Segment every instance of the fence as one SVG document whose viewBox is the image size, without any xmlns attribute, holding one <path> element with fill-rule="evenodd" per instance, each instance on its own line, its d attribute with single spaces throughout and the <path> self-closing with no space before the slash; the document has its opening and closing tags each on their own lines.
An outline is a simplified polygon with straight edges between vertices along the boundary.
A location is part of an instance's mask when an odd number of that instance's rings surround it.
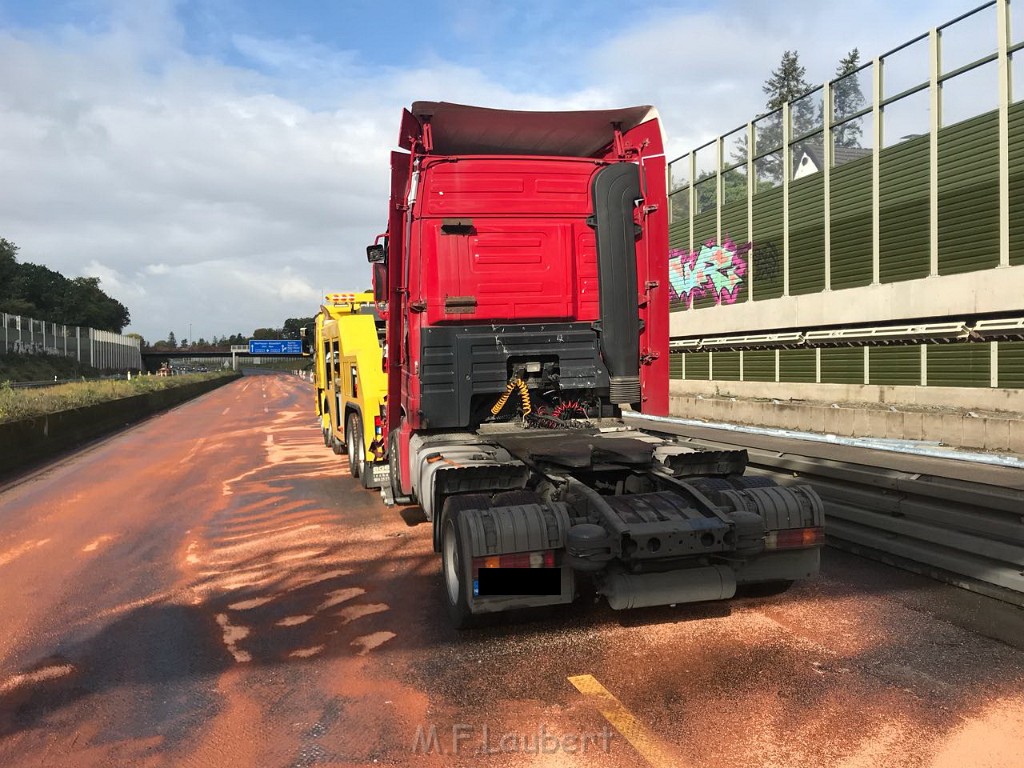
<svg viewBox="0 0 1024 768">
<path fill-rule="evenodd" d="M 1023 13 L 1007 0 L 992 0 L 769 113 L 670 162 L 671 253 L 669 274 L 673 311 L 709 308 L 738 309 L 744 303 L 935 278 L 928 291 L 908 291 L 905 298 L 912 301 L 964 288 L 955 277 L 999 268 L 1005 272 L 990 288 L 1020 277 L 1014 266 L 1024 264 L 1024 92 Z M 835 302 L 827 302 L 818 321 L 834 322 Z M 920 317 L 933 316 L 933 302 L 921 300 Z M 977 311 L 987 311 L 983 294 Z M 900 307 L 910 317 L 913 307 Z"/>
<path fill-rule="evenodd" d="M 69 357 L 98 369 L 125 370 L 142 368 L 139 339 L 106 331 L 76 326 L 68 326 L 21 316 L 2 313 L 3 325 L 3 354 L 45 354 Z"/>
</svg>

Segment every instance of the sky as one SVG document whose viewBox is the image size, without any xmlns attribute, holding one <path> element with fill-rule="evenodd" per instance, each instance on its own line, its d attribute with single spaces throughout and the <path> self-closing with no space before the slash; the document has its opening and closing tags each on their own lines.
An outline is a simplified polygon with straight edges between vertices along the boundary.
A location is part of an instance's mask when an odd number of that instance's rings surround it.
<svg viewBox="0 0 1024 768">
<path fill-rule="evenodd" d="M 652 104 L 661 112 L 671 157 L 738 127 L 765 109 L 761 86 L 786 50 L 797 50 L 812 86 L 831 78 L 840 59 L 855 46 L 867 60 L 975 7 L 975 0 L 862 0 L 852 4 L 814 0 L 691 0 L 629 4 L 597 0 L 289 0 L 0 0 L 0 235 L 20 246 L 19 261 L 43 264 L 70 277 L 99 276 L 103 289 L 131 310 L 130 330 L 152 341 L 167 337 L 204 339 L 281 325 L 286 318 L 313 316 L 326 292 L 360 290 L 371 285 L 364 247 L 385 227 L 390 152 L 396 142 L 401 109 L 420 99 L 513 109 L 586 109 Z"/>
</svg>

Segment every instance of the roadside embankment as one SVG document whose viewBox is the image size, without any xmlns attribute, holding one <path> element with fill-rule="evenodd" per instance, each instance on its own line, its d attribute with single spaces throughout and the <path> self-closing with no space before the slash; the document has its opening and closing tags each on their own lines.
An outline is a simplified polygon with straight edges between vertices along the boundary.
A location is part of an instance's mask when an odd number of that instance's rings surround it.
<svg viewBox="0 0 1024 768">
<path fill-rule="evenodd" d="M 206 393 L 235 380 L 238 375 L 221 375 L 213 377 L 72 408 L 65 409 L 46 414 L 26 417 L 0 423 L 0 476 L 6 476 L 71 449 Z"/>
</svg>

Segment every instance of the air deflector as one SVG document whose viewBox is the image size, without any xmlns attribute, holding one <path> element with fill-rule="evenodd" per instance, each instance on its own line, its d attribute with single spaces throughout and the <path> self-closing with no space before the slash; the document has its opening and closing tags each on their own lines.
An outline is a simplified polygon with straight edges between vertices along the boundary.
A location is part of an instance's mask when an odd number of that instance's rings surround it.
<svg viewBox="0 0 1024 768">
<path fill-rule="evenodd" d="M 638 165 L 624 162 L 607 166 L 595 174 L 592 183 L 594 214 L 590 221 L 596 231 L 600 308 L 600 348 L 610 379 L 610 401 L 618 405 L 639 403 L 641 398 L 639 366 L 639 338 L 640 328 L 637 292 L 636 243 L 640 229 L 634 222 L 634 206 L 642 199 Z"/>
</svg>

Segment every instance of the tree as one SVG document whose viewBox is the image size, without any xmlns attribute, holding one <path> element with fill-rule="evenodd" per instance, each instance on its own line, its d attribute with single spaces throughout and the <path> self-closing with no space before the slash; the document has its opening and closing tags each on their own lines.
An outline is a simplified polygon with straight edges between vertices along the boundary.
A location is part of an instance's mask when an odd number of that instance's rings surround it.
<svg viewBox="0 0 1024 768">
<path fill-rule="evenodd" d="M 715 175 L 714 171 L 705 171 L 698 175 L 696 182 L 695 197 L 696 204 L 695 215 L 714 208 L 716 204 L 716 185 L 708 179 L 714 179 Z M 747 201 L 747 186 L 744 168 L 742 173 L 734 172 L 723 174 L 722 185 L 722 200 L 718 203 L 723 206 L 739 201 Z M 314 322 L 310 318 L 309 323 Z"/>
<path fill-rule="evenodd" d="M 177 339 L 173 331 L 169 331 L 166 341 L 168 348 L 174 349 L 178 347 Z"/>
<path fill-rule="evenodd" d="M 258 328 L 253 331 L 252 338 L 259 340 L 267 340 L 280 338 L 281 334 L 281 330 L 272 328 Z"/>
<path fill-rule="evenodd" d="M 84 326 L 120 333 L 130 320 L 130 314 L 126 307 L 101 290 L 99 277 L 83 277 L 69 279 L 60 273 L 39 264 L 17 262 L 18 247 L 4 238 L 0 238 L 0 309 L 13 314 L 19 314 L 62 324 Z"/>
<path fill-rule="evenodd" d="M 10 297 L 11 290 L 15 275 L 18 269 L 17 258 L 18 247 L 13 243 L 4 238 L 0 238 L 0 302 Z"/>
<path fill-rule="evenodd" d="M 860 86 L 859 78 L 855 76 L 847 77 L 860 67 L 860 56 L 858 48 L 854 48 L 848 55 L 841 60 L 836 70 L 836 80 L 833 85 L 834 115 L 836 119 L 843 119 L 863 109 L 866 102 Z M 861 147 L 862 119 L 856 119 L 843 124 L 834 131 L 835 147 Z"/>
<path fill-rule="evenodd" d="M 799 64 L 799 52 L 786 50 L 783 54 L 779 65 L 764 83 L 762 89 L 767 96 L 766 112 L 758 118 L 756 128 L 757 154 L 761 155 L 768 149 L 782 147 L 783 135 L 781 113 L 782 106 L 803 96 L 812 89 L 805 79 L 805 68 Z M 805 135 L 821 125 L 820 112 L 810 100 L 791 104 L 792 138 Z M 765 156 L 758 161 L 756 182 L 759 188 L 769 188 L 782 182 L 782 165 L 781 154 Z M 733 163 L 746 163 L 748 155 L 747 137 L 743 136 L 738 141 L 731 158 Z"/>
<path fill-rule="evenodd" d="M 786 50 L 783 54 L 780 63 L 763 85 L 762 90 L 768 97 L 766 104 L 769 116 L 758 124 L 758 155 L 767 148 L 781 147 L 784 152 L 781 110 L 783 105 L 796 100 L 810 91 L 812 87 L 805 81 L 805 68 L 800 65 L 798 52 Z M 819 123 L 816 109 L 811 101 L 805 100 L 791 105 L 791 137 L 798 137 L 813 131 Z M 783 174 L 783 163 L 780 155 L 768 155 L 761 160 L 758 170 L 758 176 L 775 184 L 781 183 Z"/>
<path fill-rule="evenodd" d="M 807 93 L 811 89 L 805 79 L 806 69 L 799 64 L 799 55 L 797 51 L 788 51 L 784 52 L 778 68 L 773 71 L 762 87 L 763 92 L 768 96 L 766 107 L 769 112 L 781 109 L 783 104 L 793 101 Z M 806 121 L 813 123 L 814 114 L 805 107 L 801 113 Z M 794 133 L 801 133 L 798 128 Z"/>
<path fill-rule="evenodd" d="M 127 308 L 119 302 L 105 294 L 100 287 L 100 279 L 95 277 L 79 277 L 69 281 L 65 285 L 63 304 L 65 315 L 63 322 L 120 333 L 130 321 L 130 314 Z"/>
<path fill-rule="evenodd" d="M 289 339 L 297 339 L 301 338 L 301 329 L 314 322 L 312 317 L 304 318 L 289 318 L 284 321 L 282 332 L 282 338 Z"/>
</svg>

